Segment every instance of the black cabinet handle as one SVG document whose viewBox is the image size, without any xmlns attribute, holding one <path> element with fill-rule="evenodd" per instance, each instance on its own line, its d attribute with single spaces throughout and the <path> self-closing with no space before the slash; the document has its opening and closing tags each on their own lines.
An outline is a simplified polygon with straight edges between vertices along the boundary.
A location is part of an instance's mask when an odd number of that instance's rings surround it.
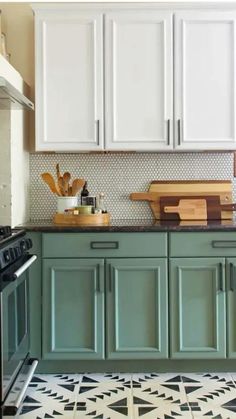
<svg viewBox="0 0 236 419">
<path fill-rule="evenodd" d="M 94 242 L 90 242 L 90 248 L 93 249 L 118 249 L 119 247 L 119 242 L 117 241 L 92 241 Z"/>
<path fill-rule="evenodd" d="M 101 292 L 100 279 L 99 271 L 98 269 L 97 276 L 97 292 L 101 293 L 99 292 Z"/>
<path fill-rule="evenodd" d="M 99 146 L 100 140 L 100 121 L 98 120 L 95 121 L 96 125 L 96 135 L 97 143 Z"/>
<path fill-rule="evenodd" d="M 167 122 L 167 145 L 170 145 L 170 119 L 168 119 Z"/>
<path fill-rule="evenodd" d="M 112 292 L 112 281 L 113 277 L 112 279 L 113 271 L 111 263 L 109 266 L 109 276 L 108 291 L 111 292 Z"/>
<path fill-rule="evenodd" d="M 102 266 L 99 264 L 98 263 L 96 270 L 96 292 L 99 293 L 103 293 L 104 291 L 104 282 L 103 276 L 104 278 L 103 271 L 103 266 Z M 102 273 L 101 275 L 101 271 L 102 269 Z"/>
<path fill-rule="evenodd" d="M 181 145 L 181 120 L 179 119 L 178 118 L 177 123 L 178 138 L 178 145 Z"/>
<path fill-rule="evenodd" d="M 212 247 L 215 248 L 236 248 L 236 241 L 234 240 L 226 240 L 224 241 L 220 240 L 218 241 L 212 241 L 211 244 L 212 242 Z"/>
<path fill-rule="evenodd" d="M 224 291 L 224 287 L 223 272 L 223 264 L 221 263 L 219 263 L 219 291 L 223 292 Z"/>
<path fill-rule="evenodd" d="M 232 262 L 231 264 L 230 262 L 229 267 L 230 273 L 229 271 L 230 279 L 230 291 L 232 291 L 233 293 L 234 289 L 234 266 Z"/>
</svg>

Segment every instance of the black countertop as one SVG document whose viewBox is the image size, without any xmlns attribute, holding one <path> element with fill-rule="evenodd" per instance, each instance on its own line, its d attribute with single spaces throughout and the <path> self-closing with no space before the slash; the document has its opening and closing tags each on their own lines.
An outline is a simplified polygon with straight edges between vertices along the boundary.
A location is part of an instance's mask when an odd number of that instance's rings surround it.
<svg viewBox="0 0 236 419">
<path fill-rule="evenodd" d="M 19 226 L 16 228 L 23 228 L 27 231 L 44 232 L 150 232 L 187 231 L 236 231 L 236 220 L 192 221 L 184 221 L 180 222 L 172 221 L 164 221 L 149 219 L 113 219 L 109 225 L 99 226 L 78 226 L 56 225 L 50 220 L 40 220 L 30 221 Z"/>
</svg>

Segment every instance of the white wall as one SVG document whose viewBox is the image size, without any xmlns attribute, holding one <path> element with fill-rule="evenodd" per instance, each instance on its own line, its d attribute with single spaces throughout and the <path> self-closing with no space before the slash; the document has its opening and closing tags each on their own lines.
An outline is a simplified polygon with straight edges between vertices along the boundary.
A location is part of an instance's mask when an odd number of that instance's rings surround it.
<svg viewBox="0 0 236 419">
<path fill-rule="evenodd" d="M 7 50 L 11 55 L 10 62 L 15 69 L 19 71 L 25 81 L 33 88 L 34 84 L 34 18 L 32 10 L 29 4 L 23 3 L 14 4 L 12 3 L 0 3 L 2 30 L 6 34 Z"/>
<path fill-rule="evenodd" d="M 9 138 L 10 138 L 10 111 L 0 111 L 0 144 L 1 148 L 0 155 L 0 225 L 7 225 L 11 224 L 11 168 L 10 161 L 11 157 L 10 144 Z"/>
<path fill-rule="evenodd" d="M 27 133 L 25 132 L 26 122 L 26 115 L 24 111 L 20 110 L 14 110 L 8 111 L 0 110 L 0 143 L 1 147 L 0 152 L 0 224 L 9 224 L 13 226 L 25 222 L 29 217 L 29 153 L 27 150 Z M 21 91 L 23 90 L 23 81 L 19 73 L 0 55 L 0 75 L 7 78 L 9 82 Z"/>
</svg>

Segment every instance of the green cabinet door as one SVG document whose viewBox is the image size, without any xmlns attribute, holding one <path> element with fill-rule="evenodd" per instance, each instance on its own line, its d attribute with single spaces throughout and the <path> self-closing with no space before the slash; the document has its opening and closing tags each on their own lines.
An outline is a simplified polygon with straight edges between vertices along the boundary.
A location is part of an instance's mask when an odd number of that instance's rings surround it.
<svg viewBox="0 0 236 419">
<path fill-rule="evenodd" d="M 107 359 L 145 359 L 168 358 L 168 327 L 167 304 L 167 260 L 164 258 L 131 258 L 129 259 L 107 259 L 106 278 L 106 288 L 107 296 L 106 303 Z"/>
<path fill-rule="evenodd" d="M 43 305 L 42 309 L 43 317 L 43 359 L 65 359 L 69 360 L 80 359 L 104 359 L 104 261 L 101 259 L 43 259 Z"/>
<path fill-rule="evenodd" d="M 227 258 L 226 262 L 227 282 L 227 322 L 228 354 L 228 358 L 236 358 L 236 258 Z"/>
<path fill-rule="evenodd" d="M 226 358 L 226 326 L 225 260 L 224 258 L 172 258 L 170 262 L 170 340 L 171 358 L 187 359 L 222 358 Z"/>
</svg>

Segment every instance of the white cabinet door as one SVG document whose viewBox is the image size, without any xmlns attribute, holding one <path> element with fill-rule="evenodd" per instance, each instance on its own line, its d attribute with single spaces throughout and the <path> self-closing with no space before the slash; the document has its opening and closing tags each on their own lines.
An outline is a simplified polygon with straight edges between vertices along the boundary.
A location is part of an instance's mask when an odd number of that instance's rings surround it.
<svg viewBox="0 0 236 419">
<path fill-rule="evenodd" d="M 123 10 L 107 13 L 105 17 L 105 49 L 106 53 L 105 60 L 105 127 L 105 140 L 106 148 L 112 150 L 167 150 L 172 148 L 173 93 L 172 72 L 173 67 L 172 52 L 172 13 L 164 11 L 127 11 Z"/>
<path fill-rule="evenodd" d="M 65 151 L 94 150 L 103 149 L 103 38 L 102 13 L 86 11 L 50 10 L 52 11 L 36 11 L 35 21 L 36 27 L 36 138 L 36 150 Z"/>
<path fill-rule="evenodd" d="M 236 97 L 235 84 L 236 70 L 235 65 L 236 49 L 235 28 L 236 12 L 208 11 L 196 11 L 176 12 L 175 17 L 175 116 L 175 137 L 177 149 L 236 149 L 236 134 L 235 130 L 236 114 L 235 101 Z"/>
</svg>

